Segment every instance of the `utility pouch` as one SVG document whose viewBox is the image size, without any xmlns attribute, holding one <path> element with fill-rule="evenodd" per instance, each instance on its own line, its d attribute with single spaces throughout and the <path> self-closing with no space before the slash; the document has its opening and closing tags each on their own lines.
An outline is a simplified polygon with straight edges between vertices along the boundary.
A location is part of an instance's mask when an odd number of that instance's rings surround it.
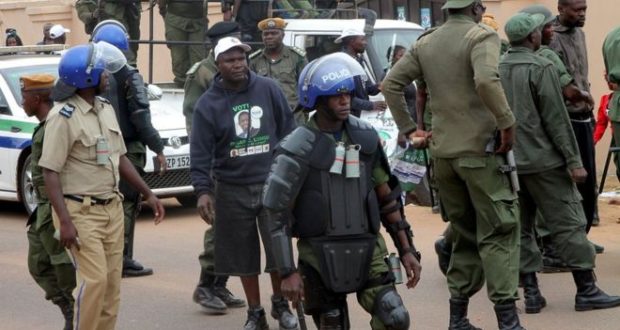
<svg viewBox="0 0 620 330">
<path fill-rule="evenodd" d="M 352 237 L 340 238 L 333 237 L 315 238 L 309 240 L 315 253 L 319 260 L 321 271 L 321 276 L 325 286 L 334 292 L 339 293 L 348 293 L 355 292 L 365 287 L 368 279 L 369 269 L 373 254 L 376 241 L 376 235 L 366 234 Z"/>
</svg>

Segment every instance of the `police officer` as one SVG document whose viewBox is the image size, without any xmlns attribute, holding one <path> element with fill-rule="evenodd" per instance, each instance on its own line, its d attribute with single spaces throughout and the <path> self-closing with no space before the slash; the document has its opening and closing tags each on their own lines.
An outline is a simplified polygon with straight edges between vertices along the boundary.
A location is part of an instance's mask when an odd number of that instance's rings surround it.
<svg viewBox="0 0 620 330">
<path fill-rule="evenodd" d="M 94 28 L 100 21 L 111 19 L 118 21 L 125 27 L 131 40 L 140 40 L 140 22 L 142 9 L 140 0 L 78 0 L 76 3 L 76 10 L 79 18 L 85 25 L 85 33 L 92 34 Z M 131 51 L 127 53 L 128 63 L 133 66 L 136 66 L 137 54 L 139 43 L 133 43 L 130 45 Z"/>
<path fill-rule="evenodd" d="M 126 65 L 118 71 L 109 76 L 109 88 L 103 96 L 110 101 L 115 110 L 127 151 L 126 156 L 140 174 L 143 174 L 146 161 L 146 144 L 156 155 L 156 166 L 162 173 L 166 168 L 166 161 L 163 153 L 164 145 L 157 130 L 152 126 L 147 91 L 142 77 L 136 68 Z M 125 246 L 123 256 L 123 276 L 128 277 L 152 275 L 153 270 L 145 267 L 133 259 L 133 248 L 136 216 L 139 214 L 141 197 L 137 191 L 125 180 L 121 180 L 120 189 L 124 196 L 123 205 L 125 221 Z M 92 36 L 94 42 L 105 41 L 123 51 L 129 50 L 129 45 L 126 33 L 122 24 L 113 20 L 101 21 L 94 29 Z"/>
<path fill-rule="evenodd" d="M 234 21 L 239 24 L 241 31 L 241 40 L 245 42 L 257 42 L 261 39 L 261 34 L 257 27 L 258 22 L 268 17 L 270 2 L 269 0 L 221 0 L 223 17 L 224 21 Z"/>
<path fill-rule="evenodd" d="M 225 312 L 227 307 L 245 307 L 245 301 L 234 296 L 226 287 L 228 276 L 221 275 L 215 276 L 214 271 L 214 231 L 212 225 L 205 232 L 203 242 L 204 249 L 199 258 L 201 270 L 198 284 L 193 294 L 193 300 L 210 312 L 218 314 Z M 187 74 L 183 106 L 183 113 L 186 119 L 186 127 L 189 135 L 191 133 L 192 119 L 195 104 L 199 98 L 211 85 L 214 77 L 218 70 L 215 61 L 213 50 L 211 50 L 205 59 L 194 64 Z M 241 37 L 238 24 L 234 22 L 217 22 L 206 32 L 213 46 L 220 39 L 227 36 Z"/>
<path fill-rule="evenodd" d="M 126 151 L 114 110 L 108 101 L 98 95 L 105 87 L 105 71 L 116 72 L 127 62 L 119 49 L 105 43 L 74 46 L 62 55 L 59 65 L 59 79 L 65 84 L 76 88 L 75 94 L 54 106 L 47 118 L 42 155 L 38 163 L 43 169 L 46 191 L 53 208 L 53 222 L 59 233 L 60 242 L 70 253 L 76 266 L 76 283 L 79 288 L 76 292 L 74 314 L 75 327 L 81 329 L 114 329 L 119 309 L 123 240 L 123 213 L 118 181 L 121 176 L 128 181 L 146 197 L 146 202 L 154 211 L 156 224 L 162 220 L 165 212 L 161 203 L 149 189 L 125 155 Z"/>
<path fill-rule="evenodd" d="M 435 173 L 445 218 L 450 221 L 453 232 L 453 255 L 447 273 L 450 296 L 450 329 L 473 328 L 466 317 L 469 298 L 481 289 L 486 277 L 489 298 L 493 302 L 500 329 L 521 329 L 516 309 L 519 255 L 518 201 L 505 176 L 497 168 L 507 163 L 501 155 L 511 150 L 514 139 L 514 117 L 509 107 L 500 82 L 497 78 L 500 48 L 500 37 L 490 28 L 478 23 L 486 9 L 480 0 L 448 0 L 443 7 L 450 13 L 447 22 L 422 38 L 414 46 L 394 67 L 383 82 L 383 92 L 401 133 L 413 137 L 428 138 L 426 132 L 417 129 L 407 110 L 402 89 L 416 79 L 423 78 L 432 97 L 433 131 L 430 147 L 435 161 Z M 495 149 L 493 143 L 497 138 Z"/>
<path fill-rule="evenodd" d="M 369 95 L 375 95 L 380 92 L 378 84 L 373 84 L 368 80 L 364 81 L 359 77 L 355 78 L 356 84 L 355 93 L 352 98 L 351 105 L 352 114 L 357 117 L 361 116 L 361 111 L 365 110 L 368 111 L 385 111 L 388 105 L 383 101 L 369 101 Z M 342 44 L 342 51 L 358 61 L 362 66 L 364 61 L 363 54 L 367 46 L 367 39 L 364 31 L 356 28 L 344 29 L 341 34 L 334 42 L 337 44 Z"/>
<path fill-rule="evenodd" d="M 284 29 L 287 23 L 282 18 L 267 18 L 258 23 L 259 30 L 262 31 L 262 38 L 265 48 L 257 51 L 250 55 L 250 68 L 259 75 L 269 77 L 277 81 L 285 94 L 288 104 L 293 112 L 296 108 L 298 103 L 297 86 L 298 79 L 301 72 L 307 63 L 304 51 L 296 47 L 285 46 L 283 42 L 284 34 Z M 306 115 L 300 108 L 295 113 L 295 119 L 299 126 L 307 120 Z"/>
<path fill-rule="evenodd" d="M 184 88 L 183 114 L 186 120 L 186 128 L 189 135 L 191 131 L 192 118 L 194 110 L 194 106 L 199 97 L 210 87 L 213 78 L 217 71 L 212 49 L 207 56 L 199 62 L 197 62 L 190 68 L 186 74 L 186 80 Z M 212 45 L 215 45 L 219 39 L 229 36 L 240 38 L 240 32 L 239 25 L 234 22 L 218 22 L 211 27 L 206 33 L 209 38 Z"/>
<path fill-rule="evenodd" d="M 346 297 L 347 293 L 357 292 L 357 300 L 372 317 L 370 324 L 372 329 L 409 329 L 409 315 L 394 286 L 394 278 L 386 262 L 387 248 L 379 229 L 382 222 L 396 246 L 403 264 L 407 275 L 407 286 L 412 289 L 420 279 L 420 256 L 413 245 L 410 227 L 404 217 L 398 180 L 392 176 L 377 133 L 371 126 L 350 115 L 350 100 L 355 86 L 354 75 L 364 74 L 363 68 L 353 59 L 341 52 L 314 60 L 301 74 L 299 91 L 301 104 L 308 109 L 316 109 L 316 113 L 305 125 L 298 128 L 283 140 L 276 152 L 271 172 L 265 186 L 264 204 L 268 210 L 275 258 L 282 281 L 282 293 L 291 301 L 300 303 L 303 298 L 306 312 L 311 315 L 318 329 L 346 329 L 350 327 Z M 299 263 L 295 267 L 290 230 L 298 239 Z"/>
<path fill-rule="evenodd" d="M 572 271 L 577 288 L 574 308 L 579 311 L 620 306 L 620 297 L 611 297 L 595 286 L 594 267 L 594 249 L 587 239 L 585 229 L 585 217 L 578 192 L 574 182 L 582 182 L 588 177 L 580 158 L 579 151 L 564 104 L 556 68 L 552 63 L 534 53 L 541 44 L 542 34 L 540 28 L 544 25 L 545 15 L 539 14 L 519 13 L 508 20 L 505 26 L 505 32 L 511 43 L 511 47 L 500 63 L 500 76 L 517 123 L 515 152 L 520 184 L 519 199 L 521 210 L 521 234 L 520 277 L 524 290 L 526 313 L 539 313 L 547 304 L 538 287 L 536 273 L 542 269 L 541 253 L 536 243 L 534 228 L 537 209 L 543 215 L 559 255 Z"/>
<path fill-rule="evenodd" d="M 192 45 L 167 45 L 171 52 L 172 66 L 172 70 L 175 77 L 174 81 L 179 87 L 183 87 L 185 81 L 186 73 L 192 64 L 202 60 L 205 56 L 205 48 L 203 44 L 206 37 L 205 33 L 207 29 L 208 21 L 208 1 L 197 1 L 189 2 L 186 0 L 158 0 L 159 12 L 164 19 L 165 27 L 165 35 L 167 41 L 191 41 L 199 43 Z"/>
<path fill-rule="evenodd" d="M 52 221 L 51 205 L 47 196 L 41 167 L 37 165 L 42 152 L 45 122 L 48 114 L 53 105 L 50 95 L 55 80 L 54 76 L 47 74 L 34 74 L 20 77 L 21 87 L 22 103 L 25 113 L 29 116 L 35 116 L 40 122 L 33 134 L 32 140 L 30 165 L 32 176 L 32 182 L 37 198 L 37 207 L 33 212 L 28 223 L 29 227 L 27 235 L 29 244 L 28 255 L 28 266 L 30 273 L 39 286 L 44 290 L 46 299 L 59 306 L 65 320 L 65 330 L 73 329 L 72 325 L 73 315 L 73 300 L 72 292 L 75 287 L 75 270 L 68 255 L 58 240 L 54 239 L 54 227 Z"/>
</svg>

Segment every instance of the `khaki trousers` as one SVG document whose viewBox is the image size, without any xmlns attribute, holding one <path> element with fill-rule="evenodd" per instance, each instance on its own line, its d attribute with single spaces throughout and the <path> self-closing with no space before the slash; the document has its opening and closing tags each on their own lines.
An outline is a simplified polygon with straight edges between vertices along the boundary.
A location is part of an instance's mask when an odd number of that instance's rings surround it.
<svg viewBox="0 0 620 330">
<path fill-rule="evenodd" d="M 83 203 L 65 199 L 66 206 L 78 233 L 81 246 L 79 250 L 74 247 L 68 251 L 76 269 L 76 288 L 74 292 L 75 304 L 75 314 L 74 318 L 75 330 L 109 330 L 114 329 L 119 309 L 120 297 L 120 285 L 122 269 L 123 235 L 123 210 L 120 197 L 115 199 L 107 205 L 91 205 L 88 196 Z M 57 214 L 53 212 L 54 227 L 59 228 L 59 220 Z"/>
</svg>

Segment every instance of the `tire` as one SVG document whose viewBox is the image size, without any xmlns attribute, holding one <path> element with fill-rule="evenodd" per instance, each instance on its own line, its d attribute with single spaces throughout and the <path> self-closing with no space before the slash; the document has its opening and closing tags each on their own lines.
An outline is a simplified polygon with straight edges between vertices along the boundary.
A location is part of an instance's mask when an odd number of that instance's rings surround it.
<svg viewBox="0 0 620 330">
<path fill-rule="evenodd" d="M 29 154 L 23 163 L 21 168 L 19 172 L 20 173 L 19 182 L 19 196 L 25 208 L 29 215 L 33 212 L 37 205 L 37 201 L 36 194 L 34 190 L 34 186 L 32 180 L 32 173 L 30 168 L 31 156 Z"/>
<path fill-rule="evenodd" d="M 183 207 L 188 208 L 196 208 L 197 202 L 197 198 L 193 195 L 186 195 L 182 196 L 177 196 L 176 198 L 177 200 Z"/>
</svg>

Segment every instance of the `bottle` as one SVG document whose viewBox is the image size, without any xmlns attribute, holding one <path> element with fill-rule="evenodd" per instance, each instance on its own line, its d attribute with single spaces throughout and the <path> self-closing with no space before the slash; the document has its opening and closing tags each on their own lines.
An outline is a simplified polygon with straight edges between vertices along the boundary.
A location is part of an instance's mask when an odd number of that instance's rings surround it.
<svg viewBox="0 0 620 330">
<path fill-rule="evenodd" d="M 109 149 L 107 139 L 103 136 L 98 136 L 97 138 L 96 149 L 96 163 L 99 165 L 103 166 L 108 164 L 109 156 Z"/>
<path fill-rule="evenodd" d="M 393 275 L 395 280 L 395 284 L 399 284 L 403 283 L 402 271 L 401 269 L 400 260 L 398 256 L 394 253 L 390 253 L 389 257 L 388 258 L 390 270 L 391 271 Z"/>
<path fill-rule="evenodd" d="M 335 174 L 342 174 L 343 164 L 344 166 L 345 150 L 344 143 L 342 142 L 338 142 L 335 149 L 335 157 L 334 162 L 331 167 L 330 169 L 330 173 Z"/>
</svg>

